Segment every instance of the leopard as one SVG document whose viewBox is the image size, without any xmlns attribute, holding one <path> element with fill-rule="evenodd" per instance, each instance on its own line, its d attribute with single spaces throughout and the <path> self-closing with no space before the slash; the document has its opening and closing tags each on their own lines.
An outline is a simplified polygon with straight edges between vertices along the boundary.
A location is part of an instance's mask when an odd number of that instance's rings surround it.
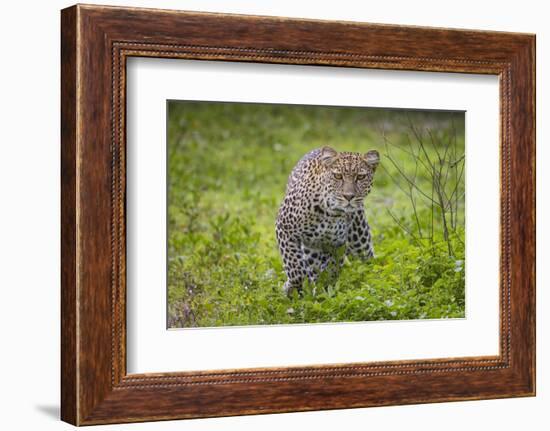
<svg viewBox="0 0 550 431">
<path fill-rule="evenodd" d="M 337 278 L 346 256 L 354 256 L 365 262 L 374 257 L 373 235 L 366 217 L 364 200 L 371 191 L 375 172 L 380 162 L 380 156 L 377 150 L 371 150 L 366 153 L 348 152 L 338 152 L 329 145 L 310 151 L 301 158 L 292 170 L 288 178 L 285 195 L 279 207 L 275 225 L 276 237 L 286 279 L 283 286 L 283 292 L 290 297 L 295 290 L 302 296 L 304 282 L 307 280 L 315 285 L 321 273 L 329 270 L 333 272 L 332 276 Z"/>
</svg>

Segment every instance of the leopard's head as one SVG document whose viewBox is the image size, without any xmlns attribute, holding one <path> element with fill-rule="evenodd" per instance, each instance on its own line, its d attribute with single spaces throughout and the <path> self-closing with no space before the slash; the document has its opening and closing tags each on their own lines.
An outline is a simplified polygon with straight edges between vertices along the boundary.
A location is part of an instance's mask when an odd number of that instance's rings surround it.
<svg viewBox="0 0 550 431">
<path fill-rule="evenodd" d="M 379 153 L 375 150 L 368 151 L 366 154 L 347 152 L 339 152 L 329 147 L 323 147 L 320 156 L 321 163 L 323 167 L 322 172 L 323 191 L 322 196 L 322 200 L 326 209 L 337 212 L 346 213 L 357 211 L 362 209 L 364 200 L 371 190 L 372 186 L 373 177 L 380 160 Z"/>
</svg>

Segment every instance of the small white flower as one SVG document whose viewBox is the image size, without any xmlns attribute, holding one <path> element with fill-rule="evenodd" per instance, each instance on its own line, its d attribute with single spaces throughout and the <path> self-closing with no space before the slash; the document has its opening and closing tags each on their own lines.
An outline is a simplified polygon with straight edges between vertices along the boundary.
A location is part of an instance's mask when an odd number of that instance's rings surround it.
<svg viewBox="0 0 550 431">
<path fill-rule="evenodd" d="M 276 274 L 275 273 L 274 269 L 270 268 L 264 274 L 264 278 L 269 279 L 274 278 L 272 277 Z"/>
</svg>

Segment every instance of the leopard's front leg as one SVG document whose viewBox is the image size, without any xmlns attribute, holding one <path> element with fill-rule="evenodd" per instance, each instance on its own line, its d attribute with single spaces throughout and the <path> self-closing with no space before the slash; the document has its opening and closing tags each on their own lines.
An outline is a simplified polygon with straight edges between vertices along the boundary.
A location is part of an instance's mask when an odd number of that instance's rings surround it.
<svg viewBox="0 0 550 431">
<path fill-rule="evenodd" d="M 347 240 L 347 248 L 346 252 L 363 260 L 367 260 L 374 257 L 374 249 L 370 227 L 366 219 L 364 211 L 359 211 L 354 214 L 348 231 Z"/>
<path fill-rule="evenodd" d="M 282 258 L 284 271 L 287 278 L 283 286 L 283 292 L 289 297 L 295 289 L 301 292 L 304 280 L 308 277 L 307 269 L 302 256 L 303 253 L 300 239 L 277 224 L 276 229 L 276 233 L 279 250 Z"/>
<path fill-rule="evenodd" d="M 343 254 L 338 255 L 338 249 L 332 252 L 302 245 L 302 257 L 306 270 L 307 277 L 312 283 L 316 283 L 322 273 L 329 270 L 329 276 L 331 280 L 336 278 L 338 275 L 343 262 Z"/>
</svg>

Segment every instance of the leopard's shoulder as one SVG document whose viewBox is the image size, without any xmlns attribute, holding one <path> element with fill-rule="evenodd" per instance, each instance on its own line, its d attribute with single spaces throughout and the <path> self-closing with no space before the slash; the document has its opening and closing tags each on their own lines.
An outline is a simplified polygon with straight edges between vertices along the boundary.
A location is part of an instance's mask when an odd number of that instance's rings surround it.
<svg viewBox="0 0 550 431">
<path fill-rule="evenodd" d="M 318 148 L 313 150 L 312 150 L 306 154 L 300 159 L 292 170 L 288 178 L 287 186 L 286 190 L 287 194 L 291 191 L 295 189 L 297 185 L 301 184 L 305 178 L 315 176 L 318 172 L 319 160 L 322 153 L 322 148 Z"/>
</svg>

